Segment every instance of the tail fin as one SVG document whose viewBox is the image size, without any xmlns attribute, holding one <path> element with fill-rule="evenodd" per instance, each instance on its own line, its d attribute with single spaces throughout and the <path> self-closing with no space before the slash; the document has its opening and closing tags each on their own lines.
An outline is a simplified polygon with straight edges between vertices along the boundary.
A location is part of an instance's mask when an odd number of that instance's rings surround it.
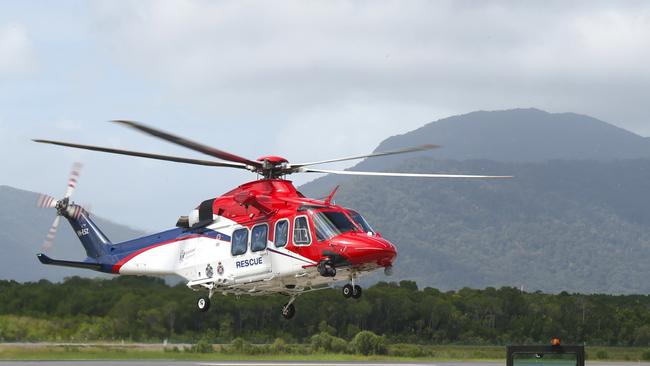
<svg viewBox="0 0 650 366">
<path fill-rule="evenodd" d="M 76 215 L 65 215 L 66 218 L 70 223 L 85 249 L 88 257 L 94 259 L 99 257 L 108 253 L 108 246 L 112 244 L 107 237 L 89 217 L 89 215 L 85 210 L 81 209 L 80 214 Z"/>
</svg>

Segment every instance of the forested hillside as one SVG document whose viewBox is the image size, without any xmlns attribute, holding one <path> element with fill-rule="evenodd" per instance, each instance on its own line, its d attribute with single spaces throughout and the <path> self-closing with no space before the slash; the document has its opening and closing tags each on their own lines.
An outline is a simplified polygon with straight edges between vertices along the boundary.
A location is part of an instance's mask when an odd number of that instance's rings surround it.
<svg viewBox="0 0 650 366">
<path fill-rule="evenodd" d="M 299 188 L 304 194 L 323 197 L 337 184 L 341 184 L 335 202 L 361 211 L 383 235 L 398 245 L 399 255 L 395 270 L 395 278 L 416 280 L 423 285 L 446 289 L 457 289 L 462 287 L 513 286 L 530 290 L 623 293 L 650 293 L 650 265 L 650 166 L 647 139 L 589 117 L 572 114 L 552 114 L 533 109 L 491 112 L 477 112 L 433 122 L 417 130 L 385 140 L 377 150 L 381 151 L 427 143 L 442 143 L 443 148 L 424 153 L 366 160 L 350 170 L 359 170 L 514 175 L 514 179 L 506 181 L 437 180 L 368 177 L 346 178 L 327 176 Z"/>
<path fill-rule="evenodd" d="M 333 289 L 305 294 L 296 300 L 297 316 L 289 321 L 282 319 L 279 308 L 287 301 L 283 296 L 261 297 L 214 296 L 212 309 L 206 313 L 197 312 L 194 305 L 197 294 L 180 285 L 169 287 L 161 280 L 132 277 L 121 277 L 110 280 L 72 278 L 56 285 L 47 281 L 21 284 L 0 280 L 0 341 L 82 341 L 103 340 L 196 342 L 199 338 L 212 343 L 227 343 L 237 336 L 255 343 L 265 343 L 280 338 L 287 342 L 313 342 L 313 335 L 324 332 L 349 340 L 361 330 L 369 330 L 386 337 L 389 343 L 404 342 L 428 344 L 460 343 L 469 344 L 546 343 L 551 337 L 559 336 L 567 343 L 586 343 L 590 345 L 650 345 L 650 296 L 625 296 L 523 293 L 513 288 L 462 289 L 458 291 L 442 292 L 432 288 L 417 289 L 415 282 L 379 283 L 367 289 L 360 300 L 344 299 L 339 290 Z"/>
<path fill-rule="evenodd" d="M 516 286 L 531 290 L 621 293 L 650 293 L 650 267 L 646 264 L 650 256 L 650 197 L 647 193 L 650 176 L 650 160 L 599 162 L 500 163 L 484 161 L 444 161 L 419 158 L 405 162 L 404 171 L 433 171 L 514 174 L 513 180 L 471 181 L 428 181 L 386 178 L 376 179 L 356 178 L 343 183 L 337 195 L 337 203 L 354 208 L 363 213 L 374 227 L 398 246 L 399 255 L 395 269 L 395 278 L 416 280 L 420 284 L 446 289 L 493 286 Z"/>
</svg>

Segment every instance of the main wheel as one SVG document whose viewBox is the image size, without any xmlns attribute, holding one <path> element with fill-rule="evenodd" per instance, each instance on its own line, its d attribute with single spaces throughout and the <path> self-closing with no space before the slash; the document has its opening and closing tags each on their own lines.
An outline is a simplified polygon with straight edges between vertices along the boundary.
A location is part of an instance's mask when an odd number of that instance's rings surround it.
<svg viewBox="0 0 650 366">
<path fill-rule="evenodd" d="M 362 295 L 362 289 L 359 285 L 355 285 L 352 293 L 352 297 L 356 299 L 359 299 Z"/>
<path fill-rule="evenodd" d="M 321 276 L 326 277 L 335 277 L 336 273 L 336 269 L 333 263 L 329 260 L 324 260 L 320 262 L 318 266 L 318 270 Z"/>
<path fill-rule="evenodd" d="M 282 312 L 282 316 L 286 319 L 290 319 L 294 317 L 295 313 L 295 307 L 293 304 L 289 304 L 288 306 L 283 307 Z"/>
<path fill-rule="evenodd" d="M 328 276 L 331 277 L 335 277 L 337 272 L 336 268 L 333 265 L 330 269 L 329 267 L 328 274 Z"/>
<path fill-rule="evenodd" d="M 345 298 L 350 298 L 353 294 L 354 291 L 352 285 L 348 284 L 345 284 L 342 289 L 342 293 Z"/>
<path fill-rule="evenodd" d="M 200 297 L 197 302 L 197 307 L 199 311 L 204 312 L 208 311 L 210 307 L 210 299 L 207 297 Z"/>
</svg>

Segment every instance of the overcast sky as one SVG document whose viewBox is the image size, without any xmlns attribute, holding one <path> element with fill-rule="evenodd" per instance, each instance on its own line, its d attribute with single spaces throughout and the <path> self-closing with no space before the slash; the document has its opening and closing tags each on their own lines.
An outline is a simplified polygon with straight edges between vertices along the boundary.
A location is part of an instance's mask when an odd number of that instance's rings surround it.
<svg viewBox="0 0 650 366">
<path fill-rule="evenodd" d="M 138 120 L 250 158 L 273 154 L 299 162 L 370 152 L 387 136 L 403 133 L 440 118 L 471 111 L 534 107 L 553 112 L 575 112 L 589 115 L 650 137 L 650 2 L 483 1 L 134 1 L 0 1 L 0 183 L 59 196 L 64 191 L 70 166 L 76 159 L 85 163 L 75 200 L 92 204 L 93 212 L 121 223 L 149 230 L 168 227 L 202 200 L 220 194 L 254 176 L 249 173 L 82 152 L 32 143 L 30 138 L 47 138 L 201 158 L 198 154 L 109 123 L 112 118 Z M 300 184 L 313 176 L 296 178 Z"/>
</svg>

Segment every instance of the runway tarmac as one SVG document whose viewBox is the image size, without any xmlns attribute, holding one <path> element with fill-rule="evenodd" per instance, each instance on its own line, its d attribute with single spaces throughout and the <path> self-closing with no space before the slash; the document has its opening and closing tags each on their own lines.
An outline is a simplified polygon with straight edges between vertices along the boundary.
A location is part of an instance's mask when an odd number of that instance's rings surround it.
<svg viewBox="0 0 650 366">
<path fill-rule="evenodd" d="M 298 361 L 294 362 L 288 361 L 214 361 L 127 361 L 0 361 L 0 366 L 63 366 L 67 365 L 80 366 L 167 366 L 279 366 L 283 365 L 292 366 L 388 366 L 392 365 L 415 366 L 503 366 L 503 363 L 483 362 L 443 362 L 401 363 L 379 362 L 324 362 L 316 361 L 312 362 Z M 633 366 L 640 366 L 637 363 Z"/>
<path fill-rule="evenodd" d="M 442 362 L 402 363 L 380 362 L 327 362 L 315 361 L 311 362 L 299 361 L 293 362 L 287 361 L 198 361 L 0 361 L 0 366 L 63 366 L 67 365 L 80 366 L 151 366 L 155 365 L 166 366 L 279 366 L 283 365 L 292 366 L 388 366 L 392 365 L 415 366 L 503 366 L 503 363 L 493 362 Z M 612 364 L 609 365 L 599 364 L 599 366 L 620 366 Z M 646 365 L 635 364 L 634 366 L 650 366 L 650 364 Z"/>
<path fill-rule="evenodd" d="M 298 361 L 294 362 L 272 361 L 202 361 L 0 361 L 0 366 L 63 366 L 67 365 L 80 366 L 151 366 L 155 365 L 166 366 L 279 366 L 283 365 L 292 366 L 388 366 L 390 365 L 417 366 L 503 366 L 505 363 L 497 362 L 430 362 L 408 363 L 372 362 L 324 362 L 318 361 L 310 362 Z M 649 362 L 587 362 L 586 365 L 601 366 L 650 366 Z"/>
</svg>

